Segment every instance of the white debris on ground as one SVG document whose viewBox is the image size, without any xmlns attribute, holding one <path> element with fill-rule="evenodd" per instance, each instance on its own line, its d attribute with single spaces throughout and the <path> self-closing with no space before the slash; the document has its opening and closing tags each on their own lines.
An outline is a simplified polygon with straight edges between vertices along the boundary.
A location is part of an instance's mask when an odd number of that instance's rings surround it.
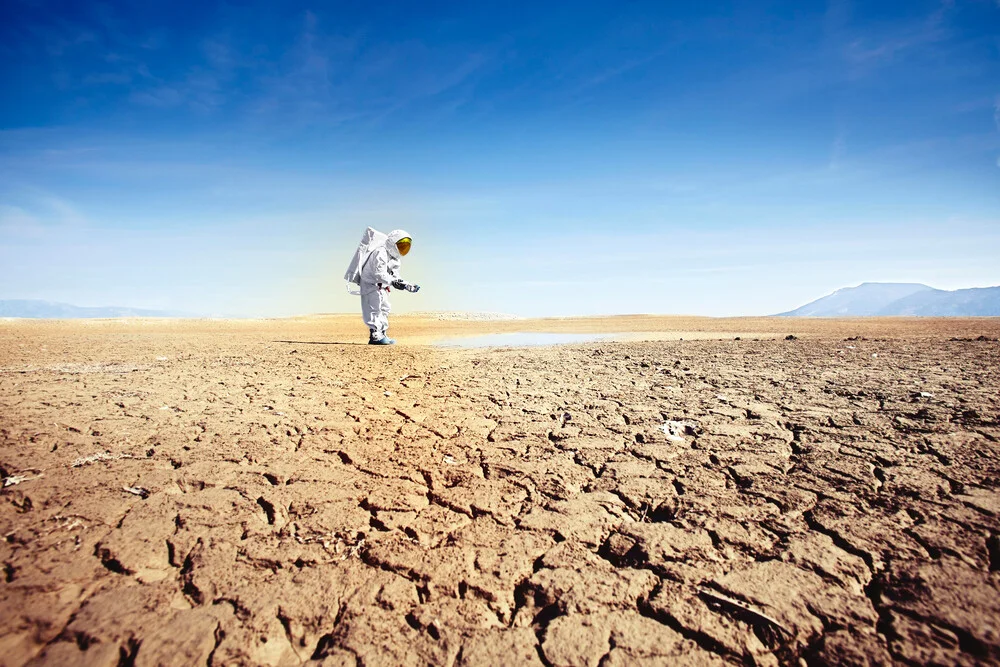
<svg viewBox="0 0 1000 667">
<path fill-rule="evenodd" d="M 43 475 L 28 476 L 26 475 L 16 474 L 5 478 L 3 478 L 3 488 L 5 488 L 19 484 L 23 482 L 34 480 L 42 477 Z"/>
<path fill-rule="evenodd" d="M 113 454 L 109 452 L 102 452 L 75 459 L 70 465 L 70 467 L 80 467 L 98 461 L 108 461 L 135 458 L 129 454 L 123 453 Z"/>
<path fill-rule="evenodd" d="M 675 442 L 686 442 L 685 436 L 692 436 L 696 433 L 694 425 L 689 423 L 680 421 L 668 420 L 659 428 L 665 433 L 668 440 Z"/>
</svg>

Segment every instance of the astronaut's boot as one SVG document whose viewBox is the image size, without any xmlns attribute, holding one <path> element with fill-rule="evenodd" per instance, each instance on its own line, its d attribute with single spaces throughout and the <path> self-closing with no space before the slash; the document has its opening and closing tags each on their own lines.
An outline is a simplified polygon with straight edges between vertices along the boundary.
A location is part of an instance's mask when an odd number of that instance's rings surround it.
<svg viewBox="0 0 1000 667">
<path fill-rule="evenodd" d="M 370 334 L 370 338 L 368 342 L 369 345 L 390 345 L 395 344 L 395 340 L 389 338 L 383 334 L 380 334 L 373 330 L 372 330 Z"/>
</svg>

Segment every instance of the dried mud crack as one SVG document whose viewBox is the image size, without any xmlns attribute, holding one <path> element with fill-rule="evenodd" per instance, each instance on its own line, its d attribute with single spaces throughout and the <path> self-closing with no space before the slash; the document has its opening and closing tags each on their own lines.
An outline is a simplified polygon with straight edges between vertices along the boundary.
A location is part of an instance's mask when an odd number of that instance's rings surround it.
<svg viewBox="0 0 1000 667">
<path fill-rule="evenodd" d="M 0 502 L 2 582 L 0 664 L 188 665 L 665 664 L 995 664 L 1000 661 L 1000 351 L 996 323 L 834 325 L 761 339 L 661 341 L 489 350 L 384 349 L 308 343 L 323 340 L 322 321 L 282 332 L 280 321 L 227 332 L 97 330 L 53 323 L 0 328 Z"/>
</svg>

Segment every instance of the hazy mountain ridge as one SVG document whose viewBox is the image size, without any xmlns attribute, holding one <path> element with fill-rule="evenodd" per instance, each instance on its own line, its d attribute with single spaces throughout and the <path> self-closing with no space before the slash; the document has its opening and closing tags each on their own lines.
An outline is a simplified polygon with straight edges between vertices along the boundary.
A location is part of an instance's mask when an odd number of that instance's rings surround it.
<svg viewBox="0 0 1000 667">
<path fill-rule="evenodd" d="M 908 283 L 864 283 L 856 287 L 842 289 L 791 311 L 779 314 L 784 317 L 856 317 L 879 316 L 924 316 L 931 317 L 954 316 L 974 317 L 981 316 L 1000 316 L 1000 286 L 954 290 L 940 290 L 922 284 Z"/>
<path fill-rule="evenodd" d="M 952 291 L 936 290 L 915 294 L 892 303 L 881 314 L 885 315 L 940 316 L 1000 316 L 1000 286 L 981 288 L 972 288 Z"/>
<path fill-rule="evenodd" d="M 82 307 L 69 304 L 39 300 L 30 300 L 17 299 L 13 300 L 0 300 L 0 317 L 47 319 L 81 319 L 131 317 L 178 317 L 191 316 L 177 311 L 165 311 L 112 306 L 108 307 Z"/>
</svg>

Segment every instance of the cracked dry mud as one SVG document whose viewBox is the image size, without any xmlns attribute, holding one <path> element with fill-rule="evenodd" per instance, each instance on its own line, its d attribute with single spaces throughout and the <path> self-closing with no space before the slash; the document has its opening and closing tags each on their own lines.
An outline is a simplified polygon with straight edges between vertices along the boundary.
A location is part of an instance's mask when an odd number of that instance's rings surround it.
<svg viewBox="0 0 1000 667">
<path fill-rule="evenodd" d="M 987 664 L 1000 662 L 1000 346 L 994 321 L 798 324 L 787 321 L 701 322 L 703 329 L 800 333 L 797 338 L 599 343 L 552 348 L 443 351 L 419 346 L 377 349 L 332 343 L 352 338 L 353 320 L 243 324 L 130 325 L 0 324 L 0 466 L 6 485 L 0 497 L 4 582 L 0 591 L 0 661 L 4 664 L 158 665 L 437 664 L 617 665 L 622 664 Z M 403 320 L 401 334 L 434 329 Z"/>
</svg>

